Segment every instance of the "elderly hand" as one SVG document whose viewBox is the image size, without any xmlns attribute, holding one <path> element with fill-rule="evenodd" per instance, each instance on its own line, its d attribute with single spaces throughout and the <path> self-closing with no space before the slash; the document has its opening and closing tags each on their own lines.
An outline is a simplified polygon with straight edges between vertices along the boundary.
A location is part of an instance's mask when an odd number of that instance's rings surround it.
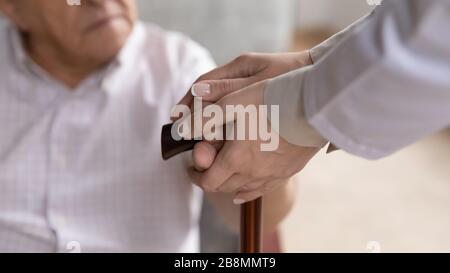
<svg viewBox="0 0 450 273">
<path fill-rule="evenodd" d="M 200 142 L 194 147 L 193 158 L 197 169 L 190 172 L 191 177 L 199 187 L 208 192 L 235 193 L 234 204 L 241 204 L 256 199 L 285 185 L 289 178 L 301 171 L 310 159 L 318 152 L 319 148 L 301 147 L 289 143 L 277 135 L 279 139 L 278 147 L 273 151 L 261 151 L 261 145 L 264 141 L 260 139 L 254 140 L 216 142 L 212 143 Z M 263 101 L 263 94 L 266 83 L 263 81 L 225 96 L 214 104 L 225 110 L 226 105 L 261 105 Z M 192 120 L 190 115 L 177 122 L 180 124 L 187 120 Z"/>
<path fill-rule="evenodd" d="M 279 139 L 279 144 L 277 150 L 270 152 L 261 151 L 262 140 L 249 141 L 201 142 L 196 145 L 193 152 L 193 157 L 197 170 L 191 170 L 190 174 L 197 185 L 208 192 L 214 192 L 235 193 L 234 204 L 241 204 L 258 198 L 285 185 L 290 177 L 301 171 L 309 160 L 320 150 L 315 148 L 297 146 L 289 143 L 277 135 Z M 247 54 L 239 57 L 230 63 L 201 76 L 179 104 L 193 107 L 193 96 L 200 97 L 206 102 L 214 103 L 225 111 L 226 105 L 253 105 L 258 106 L 263 104 L 263 96 L 266 80 L 313 63 L 308 50 L 300 53 L 268 54 Z M 174 121 L 178 120 L 180 116 L 171 116 Z M 189 116 L 182 120 L 193 118 Z M 224 119 L 224 123 L 230 122 Z"/>
</svg>

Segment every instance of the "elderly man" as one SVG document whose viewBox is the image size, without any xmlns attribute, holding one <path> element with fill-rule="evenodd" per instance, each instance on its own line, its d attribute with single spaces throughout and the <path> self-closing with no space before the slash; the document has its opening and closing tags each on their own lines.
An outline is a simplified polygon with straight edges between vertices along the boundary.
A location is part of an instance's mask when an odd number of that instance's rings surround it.
<svg viewBox="0 0 450 273">
<path fill-rule="evenodd" d="M 190 163 L 182 157 L 164 163 L 160 158 L 160 128 L 166 122 L 173 104 L 180 98 L 199 75 L 213 68 L 213 62 L 206 50 L 180 34 L 165 32 L 157 27 L 137 22 L 136 4 L 134 0 L 83 0 L 80 6 L 71 6 L 62 0 L 0 0 L 0 9 L 10 22 L 0 30 L 0 177 L 0 252 L 65 252 L 75 246 L 84 252 L 198 252 L 199 215 L 202 193 L 191 184 L 186 170 Z M 292 203 L 292 193 L 287 182 L 282 189 L 266 197 L 264 226 L 269 230 L 274 228 L 287 213 Z M 210 198 L 230 225 L 236 226 L 238 210 L 232 201 L 232 196 L 216 194 Z M 197 168 L 211 165 L 214 152 L 200 149 L 196 152 L 205 154 Z"/>
</svg>

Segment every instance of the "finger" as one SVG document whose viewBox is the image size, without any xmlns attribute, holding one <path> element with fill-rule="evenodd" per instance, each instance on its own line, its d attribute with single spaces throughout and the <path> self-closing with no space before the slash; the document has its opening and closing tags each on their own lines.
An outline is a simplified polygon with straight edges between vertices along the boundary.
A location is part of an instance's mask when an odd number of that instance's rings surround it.
<svg viewBox="0 0 450 273">
<path fill-rule="evenodd" d="M 216 157 L 214 162 L 210 168 L 202 173 L 197 172 L 189 173 L 195 181 L 193 182 L 204 190 L 208 192 L 217 192 L 219 187 L 233 175 L 234 175 L 234 171 L 228 166 L 224 159 L 223 154 L 223 148 Z"/>
<path fill-rule="evenodd" d="M 213 105 L 209 107 L 216 107 L 220 108 L 221 112 L 226 114 L 222 114 L 222 123 L 219 123 L 220 120 L 214 121 L 216 127 L 221 126 L 222 130 L 229 125 L 233 125 L 236 120 L 243 118 L 248 119 L 247 111 L 252 109 L 247 107 L 253 106 L 255 110 L 259 110 L 257 107 L 263 104 L 263 99 L 264 83 L 257 83 L 245 88 L 227 95 L 222 98 Z M 256 132 L 258 124 L 246 121 L 243 130 L 245 130 L 245 136 L 251 132 Z M 227 127 L 225 130 L 225 139 L 230 139 L 226 137 L 231 137 L 232 139 L 236 139 L 236 135 L 230 135 Z M 234 112 L 229 111 L 229 106 L 231 106 Z M 235 130 L 230 130 L 236 134 L 239 129 Z M 214 135 L 210 133 L 209 139 L 211 139 Z M 244 108 L 234 108 L 238 106 Z M 238 110 L 240 109 L 245 109 L 242 111 Z M 208 132 L 209 130 L 204 131 Z"/>
<path fill-rule="evenodd" d="M 256 199 L 276 190 L 284 186 L 289 183 L 289 179 L 272 179 L 268 180 L 264 180 L 255 183 L 254 186 L 259 182 L 260 186 L 256 188 L 252 189 L 244 190 L 240 191 L 236 194 L 233 202 L 236 204 L 240 204 L 255 200 Z"/>
<path fill-rule="evenodd" d="M 264 195 L 264 191 L 263 187 L 261 187 L 257 189 L 252 191 L 245 192 L 241 192 L 237 193 L 234 199 L 233 198 L 233 203 L 236 205 L 240 205 L 257 199 L 263 196 Z"/>
<path fill-rule="evenodd" d="M 253 191 L 261 187 L 265 184 L 269 182 L 268 180 L 264 179 L 257 179 L 245 185 L 239 189 L 240 193 L 241 191 L 244 192 Z"/>
<path fill-rule="evenodd" d="M 194 163 L 194 167 L 197 171 L 201 172 L 211 167 L 219 150 L 223 147 L 223 141 L 209 142 L 203 141 L 198 143 L 194 146 L 192 154 L 192 158 Z"/>
<path fill-rule="evenodd" d="M 192 112 L 187 112 L 182 118 L 174 122 L 174 128 L 180 137 L 186 140 L 197 139 L 195 140 L 218 141 L 225 140 L 225 134 L 224 125 L 234 121 L 235 116 L 231 115 L 226 115 L 225 113 L 219 105 L 212 104 L 204 107 L 198 107 L 199 109 L 194 108 Z"/>
<path fill-rule="evenodd" d="M 181 119 L 175 122 L 176 128 L 182 128 L 177 132 L 185 139 L 203 139 L 204 136 L 208 140 L 216 139 L 222 136 L 223 138 L 223 126 L 229 123 L 234 122 L 237 117 L 234 115 L 227 114 L 227 106 L 233 106 L 240 105 L 245 107 L 251 105 L 257 106 L 263 104 L 264 83 L 257 83 L 250 86 L 225 96 L 216 102 L 216 104 L 209 105 L 202 109 L 194 109 L 194 113 L 189 113 Z M 201 120 L 203 125 L 209 124 L 209 120 L 214 119 L 213 127 L 204 129 L 196 125 L 200 124 L 198 120 Z M 214 113 L 218 112 L 222 113 L 222 120 L 217 120 L 216 115 L 210 118 L 205 116 L 209 112 Z"/>
<path fill-rule="evenodd" d="M 199 182 L 200 181 L 200 177 L 202 173 L 202 170 L 198 170 L 194 167 L 188 167 L 187 172 L 188 175 L 192 182 L 192 183 L 201 188 L 201 186 Z"/>
<path fill-rule="evenodd" d="M 244 186 L 250 182 L 252 182 L 252 179 L 247 176 L 239 175 L 240 174 L 235 174 L 222 184 L 218 189 L 219 192 L 228 193 L 234 193 L 240 191 Z"/>
<path fill-rule="evenodd" d="M 254 105 L 258 106 L 263 104 L 264 83 L 259 82 L 229 94 L 219 100 L 214 104 L 221 107 L 224 112 L 226 111 L 226 105 L 241 105 L 243 106 Z"/>
<path fill-rule="evenodd" d="M 211 80 L 233 79 L 234 78 L 242 78 L 239 68 L 239 64 L 235 62 L 230 62 L 230 63 L 212 70 L 209 72 L 204 74 L 197 79 L 194 84 L 202 81 Z M 186 94 L 176 105 L 186 105 L 188 106 L 192 104 L 193 100 L 192 90 L 190 89 Z M 172 118 L 173 121 L 177 120 L 177 118 Z"/>
<path fill-rule="evenodd" d="M 227 79 L 217 80 L 207 80 L 198 82 L 193 85 L 191 89 L 191 93 L 193 97 L 201 97 L 205 101 L 211 102 L 215 102 L 227 95 L 234 92 L 244 88 L 250 85 L 259 81 L 258 77 L 253 76 L 246 78 Z"/>
<path fill-rule="evenodd" d="M 194 167 L 197 171 L 201 172 L 209 168 L 210 168 L 214 161 L 217 154 L 216 148 L 211 144 L 203 141 L 198 143 L 194 146 L 192 153 L 192 158 L 194 163 Z"/>
<path fill-rule="evenodd" d="M 212 70 L 209 72 L 204 74 L 197 79 L 194 83 L 198 83 L 204 81 L 209 81 L 229 79 L 242 79 L 230 85 L 241 86 L 247 86 L 242 81 L 246 78 L 252 78 L 251 82 L 258 82 L 257 78 L 252 76 L 257 74 L 262 69 L 257 62 L 253 61 L 249 58 L 244 56 L 240 56 L 229 63 L 225 65 Z M 188 106 L 192 104 L 193 100 L 192 90 L 189 90 L 186 94 L 176 105 L 186 105 Z M 178 120 L 177 116 L 170 119 L 174 121 Z M 236 87 L 232 89 L 238 90 L 239 88 Z"/>
</svg>

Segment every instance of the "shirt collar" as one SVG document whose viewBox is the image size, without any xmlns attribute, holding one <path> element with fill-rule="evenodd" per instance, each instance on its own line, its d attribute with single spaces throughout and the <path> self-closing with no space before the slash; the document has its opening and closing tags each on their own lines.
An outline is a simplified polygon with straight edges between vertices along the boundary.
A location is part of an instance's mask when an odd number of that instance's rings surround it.
<svg viewBox="0 0 450 273">
<path fill-rule="evenodd" d="M 120 81 L 127 78 L 125 74 L 134 71 L 138 62 L 138 58 L 140 54 L 142 45 L 144 45 L 145 37 L 145 27 L 142 22 L 139 21 L 134 24 L 133 29 L 125 44 L 111 64 L 106 68 L 105 76 L 102 80 L 102 88 L 105 92 L 112 93 L 120 90 Z"/>
<path fill-rule="evenodd" d="M 132 63 L 136 60 L 139 55 L 139 51 L 138 49 L 142 44 L 144 40 L 145 36 L 145 28 L 141 22 L 137 21 L 134 25 L 131 33 L 126 42 L 115 59 L 115 62 L 119 64 L 119 65 L 123 65 L 127 63 Z"/>
<path fill-rule="evenodd" d="M 22 69 L 26 69 L 28 64 L 29 64 L 30 59 L 25 49 L 23 44 L 21 35 L 19 31 L 16 27 L 11 24 L 9 24 L 8 29 L 10 40 L 13 58 L 18 67 Z"/>
</svg>

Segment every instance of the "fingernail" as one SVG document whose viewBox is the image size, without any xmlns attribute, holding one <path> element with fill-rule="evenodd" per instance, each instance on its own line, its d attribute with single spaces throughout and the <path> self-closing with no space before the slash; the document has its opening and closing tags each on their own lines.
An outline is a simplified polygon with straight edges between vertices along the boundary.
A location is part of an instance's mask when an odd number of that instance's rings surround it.
<svg viewBox="0 0 450 273">
<path fill-rule="evenodd" d="M 246 186 L 244 186 L 240 188 L 239 191 L 248 191 L 248 187 Z"/>
<path fill-rule="evenodd" d="M 246 201 L 242 199 L 234 199 L 233 202 L 235 205 L 240 205 L 245 203 Z"/>
<path fill-rule="evenodd" d="M 210 85 L 206 83 L 197 83 L 193 85 L 191 89 L 191 94 L 195 97 L 202 97 L 211 94 Z"/>
</svg>

